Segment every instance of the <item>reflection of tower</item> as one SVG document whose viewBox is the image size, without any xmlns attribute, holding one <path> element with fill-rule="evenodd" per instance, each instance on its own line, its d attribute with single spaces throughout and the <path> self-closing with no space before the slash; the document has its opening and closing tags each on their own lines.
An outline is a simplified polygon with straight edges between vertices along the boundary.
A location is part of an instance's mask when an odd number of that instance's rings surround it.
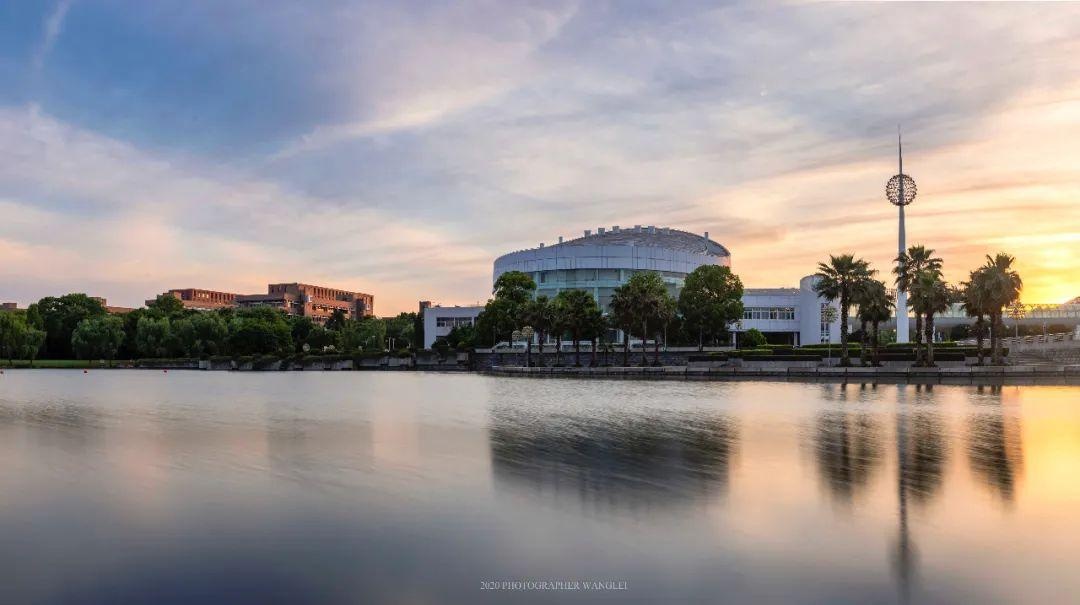
<svg viewBox="0 0 1080 605">
<path fill-rule="evenodd" d="M 905 216 L 905 206 L 910 204 L 914 200 L 916 193 L 916 186 L 914 180 L 909 176 L 903 173 L 902 154 L 902 142 L 898 130 L 898 148 L 899 172 L 888 180 L 886 188 L 887 199 L 899 208 L 898 253 L 902 256 L 906 249 Z M 896 304 L 896 319 L 897 335 L 896 342 L 901 343 L 908 343 L 908 336 L 907 293 L 898 289 Z"/>
<path fill-rule="evenodd" d="M 899 531 L 897 549 L 894 562 L 898 577 L 900 600 L 904 604 L 910 601 L 910 591 L 914 566 L 914 550 L 910 538 L 908 525 L 907 494 L 908 489 L 906 464 L 907 458 L 907 418 L 905 385 L 899 385 L 897 391 L 896 431 L 898 464 L 898 485 Z"/>
</svg>

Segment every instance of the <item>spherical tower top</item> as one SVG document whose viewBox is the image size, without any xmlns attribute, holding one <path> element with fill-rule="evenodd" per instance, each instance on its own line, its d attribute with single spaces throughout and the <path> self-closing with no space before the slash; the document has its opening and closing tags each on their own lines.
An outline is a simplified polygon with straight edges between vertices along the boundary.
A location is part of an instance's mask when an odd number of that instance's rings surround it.
<svg viewBox="0 0 1080 605">
<path fill-rule="evenodd" d="M 910 205 L 916 196 L 917 191 L 915 181 L 908 175 L 901 173 L 890 178 L 886 186 L 886 194 L 887 198 L 893 205 L 900 206 Z"/>
</svg>

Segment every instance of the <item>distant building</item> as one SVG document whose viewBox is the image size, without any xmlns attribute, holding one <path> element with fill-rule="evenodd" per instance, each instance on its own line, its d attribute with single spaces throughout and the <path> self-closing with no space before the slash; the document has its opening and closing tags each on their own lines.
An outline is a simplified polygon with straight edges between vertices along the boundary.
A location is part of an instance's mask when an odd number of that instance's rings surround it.
<svg viewBox="0 0 1080 605">
<path fill-rule="evenodd" d="M 320 323 L 328 319 L 338 310 L 344 311 L 349 319 L 358 319 L 374 315 L 374 295 L 300 283 L 269 284 L 267 294 L 241 295 L 236 296 L 236 306 L 249 307 L 265 305 L 283 309 L 287 314 L 307 316 Z"/>
<path fill-rule="evenodd" d="M 106 298 L 92 296 L 88 298 L 96 301 L 104 307 L 108 314 L 123 314 L 128 313 L 134 310 L 135 308 L 118 306 L 108 306 Z"/>
<path fill-rule="evenodd" d="M 18 303 L 14 302 L 4 302 L 0 304 L 0 310 L 9 311 L 18 310 Z"/>
<path fill-rule="evenodd" d="M 291 315 L 307 316 L 320 323 L 325 322 L 337 310 L 343 311 L 350 320 L 374 315 L 374 295 L 300 283 L 269 284 L 265 294 L 239 294 L 193 288 L 173 289 L 163 294 L 178 297 L 185 308 L 201 310 L 213 310 L 222 308 L 268 306 L 279 308 Z M 148 299 L 147 304 L 154 302 Z"/>
<path fill-rule="evenodd" d="M 170 295 L 179 299 L 186 309 L 211 310 L 235 306 L 238 294 L 232 293 L 192 288 L 167 290 L 163 295 Z M 147 300 L 145 304 L 150 305 L 155 300 Z"/>
<path fill-rule="evenodd" d="M 445 307 L 431 304 L 430 301 L 423 301 L 420 306 L 422 315 L 424 340 L 423 345 L 424 349 L 430 349 L 436 340 L 447 336 L 453 328 L 459 326 L 474 325 L 478 315 L 484 310 L 484 306 L 459 306 Z"/>
<path fill-rule="evenodd" d="M 632 228 L 600 227 L 594 233 L 588 229 L 581 237 L 545 246 L 505 254 L 494 261 L 493 280 L 508 271 L 521 271 L 531 276 L 537 285 L 536 294 L 553 298 L 562 290 L 583 290 L 591 293 L 603 309 L 608 310 L 614 289 L 626 283 L 634 273 L 654 272 L 660 275 L 672 296 L 677 297 L 688 274 L 704 265 L 731 266 L 731 254 L 727 248 L 709 237 L 708 231 L 701 235 L 665 227 L 636 225 Z M 764 333 L 771 343 L 804 344 L 839 341 L 839 319 L 829 322 L 822 322 L 824 306 L 838 306 L 821 298 L 813 291 L 814 277 L 802 278 L 798 288 L 746 288 L 743 295 L 744 317 L 733 329 L 738 333 L 754 328 Z M 425 315 L 425 341 L 435 339 L 427 337 L 427 321 Z"/>
</svg>

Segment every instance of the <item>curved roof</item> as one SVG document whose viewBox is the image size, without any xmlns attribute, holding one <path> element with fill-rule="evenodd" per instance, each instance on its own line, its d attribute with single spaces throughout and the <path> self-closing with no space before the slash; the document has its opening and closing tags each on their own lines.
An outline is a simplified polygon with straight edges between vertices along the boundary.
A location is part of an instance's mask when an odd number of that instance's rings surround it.
<svg viewBox="0 0 1080 605">
<path fill-rule="evenodd" d="M 635 228 L 605 230 L 601 233 L 593 233 L 552 245 L 552 247 L 564 246 L 563 247 L 591 245 L 661 247 L 696 254 L 704 254 L 712 256 L 731 257 L 730 252 L 721 244 L 702 235 L 675 229 L 658 227 L 634 227 Z"/>
</svg>

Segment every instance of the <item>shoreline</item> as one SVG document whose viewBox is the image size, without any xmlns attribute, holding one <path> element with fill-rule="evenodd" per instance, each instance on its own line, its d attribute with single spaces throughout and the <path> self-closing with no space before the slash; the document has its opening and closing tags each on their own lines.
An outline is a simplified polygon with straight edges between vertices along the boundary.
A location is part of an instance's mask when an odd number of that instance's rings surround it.
<svg viewBox="0 0 1080 605">
<path fill-rule="evenodd" d="M 994 366 L 919 368 L 835 367 L 797 368 L 696 367 L 690 366 L 631 367 L 546 367 L 498 366 L 478 372 L 486 375 L 527 378 L 576 378 L 591 379 L 735 381 L 754 380 L 784 382 L 867 382 L 941 384 L 983 384 L 988 385 L 1017 384 L 1080 385 L 1080 365 L 1042 366 L 1025 365 L 1021 366 Z"/>
</svg>

